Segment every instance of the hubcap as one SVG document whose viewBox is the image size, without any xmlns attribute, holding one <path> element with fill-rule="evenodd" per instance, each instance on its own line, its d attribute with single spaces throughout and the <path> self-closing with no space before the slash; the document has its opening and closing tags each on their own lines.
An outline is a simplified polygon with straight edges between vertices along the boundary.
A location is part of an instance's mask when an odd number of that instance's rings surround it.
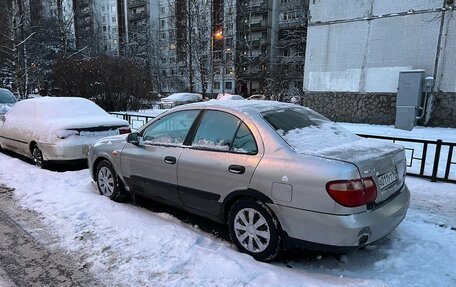
<svg viewBox="0 0 456 287">
<path fill-rule="evenodd" d="M 109 197 L 113 194 L 114 190 L 114 180 L 113 175 L 110 170 L 106 167 L 102 167 L 99 171 L 98 176 L 98 184 L 101 191 L 103 195 Z"/>
<path fill-rule="evenodd" d="M 252 208 L 244 208 L 239 211 L 236 215 L 234 221 L 234 229 L 237 240 L 241 243 L 241 245 L 249 251 L 253 253 L 258 253 L 264 251 L 268 247 L 270 240 L 270 229 L 265 218 L 259 212 Z"/>
<path fill-rule="evenodd" d="M 43 161 L 42 153 L 41 152 L 38 148 L 34 148 L 33 151 L 33 160 L 36 166 L 41 167 L 42 167 Z"/>
</svg>

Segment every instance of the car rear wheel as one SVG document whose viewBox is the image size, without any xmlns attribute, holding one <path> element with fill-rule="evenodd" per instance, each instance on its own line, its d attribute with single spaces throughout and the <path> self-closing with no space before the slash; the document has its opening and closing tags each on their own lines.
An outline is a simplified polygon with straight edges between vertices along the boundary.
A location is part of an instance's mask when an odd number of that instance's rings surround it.
<svg viewBox="0 0 456 287">
<path fill-rule="evenodd" d="M 40 168 L 46 168 L 47 164 L 47 163 L 44 159 L 42 151 L 36 146 L 34 146 L 32 150 L 32 155 L 33 161 L 36 166 Z"/>
<path fill-rule="evenodd" d="M 96 181 L 98 190 L 100 194 L 108 197 L 112 200 L 119 202 L 123 202 L 127 200 L 129 196 L 128 192 L 124 188 L 121 184 L 117 175 L 114 168 L 110 162 L 106 160 L 102 160 L 98 165 L 96 171 Z"/>
<path fill-rule="evenodd" d="M 278 221 L 270 209 L 263 203 L 259 201 L 249 200 L 242 200 L 235 203 L 230 210 L 228 222 L 231 239 L 240 251 L 248 254 L 260 261 L 270 261 L 276 258 L 280 251 L 280 241 L 281 243 L 280 229 Z"/>
</svg>

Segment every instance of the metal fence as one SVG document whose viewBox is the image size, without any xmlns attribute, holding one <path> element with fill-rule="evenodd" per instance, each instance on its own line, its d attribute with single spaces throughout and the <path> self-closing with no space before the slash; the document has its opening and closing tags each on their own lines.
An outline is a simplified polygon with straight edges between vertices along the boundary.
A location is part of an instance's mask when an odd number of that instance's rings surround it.
<svg viewBox="0 0 456 287">
<path fill-rule="evenodd" d="M 410 175 L 429 179 L 433 182 L 440 181 L 456 183 L 456 155 L 455 142 L 446 142 L 439 139 L 437 141 L 394 137 L 363 134 L 358 134 L 359 136 L 378 140 L 388 141 L 400 144 L 405 147 L 407 160 L 407 174 Z M 156 117 L 152 116 L 142 115 L 133 113 L 113 112 L 110 113 L 129 122 L 134 131 Z"/>
<path fill-rule="evenodd" d="M 125 120 L 128 121 L 134 131 L 138 129 L 147 123 L 151 120 L 155 118 L 154 116 L 150 116 L 132 113 L 118 112 L 111 112 L 109 113 L 117 117 Z"/>
<path fill-rule="evenodd" d="M 456 143 L 454 142 L 445 142 L 440 139 L 435 141 L 427 140 L 405 138 L 362 134 L 357 134 L 360 136 L 374 139 L 390 141 L 403 145 L 405 147 L 407 159 L 407 174 L 410 175 L 429 179 L 433 182 L 440 181 L 456 183 L 456 163 L 454 160 L 456 156 L 454 155 Z"/>
</svg>

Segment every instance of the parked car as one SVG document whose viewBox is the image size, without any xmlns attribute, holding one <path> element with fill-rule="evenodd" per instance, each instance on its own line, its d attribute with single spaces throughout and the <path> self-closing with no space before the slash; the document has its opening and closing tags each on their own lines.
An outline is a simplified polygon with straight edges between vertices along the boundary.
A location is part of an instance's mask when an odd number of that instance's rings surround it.
<svg viewBox="0 0 456 287">
<path fill-rule="evenodd" d="M 7 89 L 0 88 L 0 115 L 4 114 L 10 110 L 13 105 L 17 102 L 16 97 Z"/>
<path fill-rule="evenodd" d="M 267 100 L 267 97 L 265 95 L 261 94 L 254 94 L 247 98 L 247 100 Z"/>
<path fill-rule="evenodd" d="M 101 194 L 122 202 L 129 194 L 148 197 L 228 225 L 231 238 L 239 250 L 265 261 L 274 259 L 283 247 L 303 247 L 322 250 L 347 250 L 375 242 L 393 231 L 405 216 L 409 205 L 410 192 L 405 184 L 406 164 L 404 148 L 398 145 L 360 138 L 308 108 L 286 103 L 266 101 L 212 101 L 177 107 L 158 117 L 131 135 L 109 137 L 96 142 L 89 153 L 89 168 Z"/>
<path fill-rule="evenodd" d="M 217 97 L 217 100 L 227 101 L 228 100 L 244 100 L 244 98 L 243 97 L 239 95 L 234 95 L 226 94 L 220 97 Z"/>
<path fill-rule="evenodd" d="M 34 163 L 39 167 L 45 167 L 49 161 L 62 161 L 86 159 L 89 146 L 95 141 L 107 136 L 131 132 L 128 122 L 114 117 L 89 100 L 81 98 L 61 98 L 41 97 L 43 98 L 28 99 L 17 103 L 7 114 L 0 116 L 0 147 L 23 155 L 33 159 Z"/>
<path fill-rule="evenodd" d="M 176 93 L 164 98 L 160 101 L 160 108 L 163 109 L 168 109 L 176 106 L 195 102 L 199 102 L 202 101 L 202 95 L 197 93 Z"/>
</svg>

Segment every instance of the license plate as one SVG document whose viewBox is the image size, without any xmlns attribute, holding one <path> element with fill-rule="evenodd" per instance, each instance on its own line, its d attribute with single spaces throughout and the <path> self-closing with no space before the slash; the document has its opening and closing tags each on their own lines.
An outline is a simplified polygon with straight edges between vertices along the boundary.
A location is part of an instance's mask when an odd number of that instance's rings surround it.
<svg viewBox="0 0 456 287">
<path fill-rule="evenodd" d="M 393 170 L 386 173 L 382 175 L 378 176 L 378 182 L 381 189 L 382 189 L 388 186 L 399 179 L 398 175 L 397 170 L 395 167 Z"/>
</svg>

